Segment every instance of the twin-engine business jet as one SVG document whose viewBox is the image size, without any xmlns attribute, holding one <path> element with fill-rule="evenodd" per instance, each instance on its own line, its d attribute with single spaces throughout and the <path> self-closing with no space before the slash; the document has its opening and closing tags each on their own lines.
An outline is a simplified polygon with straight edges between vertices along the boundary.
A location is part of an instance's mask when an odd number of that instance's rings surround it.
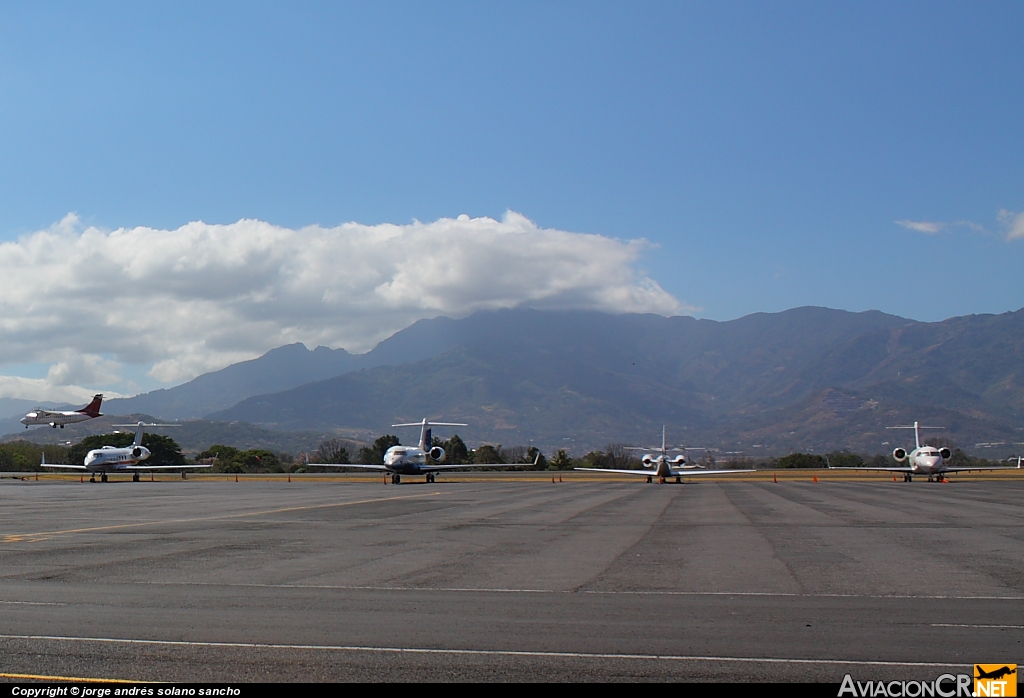
<svg viewBox="0 0 1024 698">
<path fill-rule="evenodd" d="M 428 483 L 435 482 L 434 473 L 438 471 L 466 468 L 495 467 L 508 467 L 503 463 L 494 463 L 442 465 L 436 463 L 444 460 L 446 454 L 442 448 L 432 445 L 432 426 L 468 426 L 460 423 L 429 422 L 424 418 L 420 423 L 393 424 L 392 427 L 421 427 L 420 438 L 417 448 L 399 445 L 390 447 L 384 455 L 383 464 L 348 464 L 306 463 L 310 466 L 358 468 L 379 471 L 390 472 L 392 484 L 400 484 L 402 475 L 425 475 Z"/>
<path fill-rule="evenodd" d="M 915 429 L 915 449 L 908 453 L 902 448 L 895 448 L 892 455 L 896 461 L 907 465 L 888 467 L 859 466 L 832 468 L 855 470 L 897 472 L 903 473 L 904 481 L 909 483 L 914 475 L 926 475 L 929 482 L 936 481 L 941 482 L 945 481 L 945 474 L 949 473 L 976 470 L 1020 469 L 1021 462 L 1016 466 L 973 466 L 951 467 L 944 464 L 952 455 L 950 449 L 945 447 L 922 446 L 919 433 L 921 429 L 942 429 L 943 427 L 921 426 L 917 421 L 913 425 L 905 426 L 887 427 L 891 429 Z"/>
<path fill-rule="evenodd" d="M 677 483 L 681 483 L 683 477 L 749 472 L 753 472 L 753 469 L 744 469 L 708 470 L 694 464 L 687 465 L 688 462 L 682 448 L 670 448 L 666 447 L 665 428 L 663 425 L 663 435 L 661 448 L 629 447 L 628 450 L 648 451 L 658 451 L 657 454 L 647 453 L 641 458 L 644 468 L 640 469 L 574 468 L 574 470 L 625 474 L 646 476 L 647 482 L 652 483 L 654 477 L 658 477 L 661 484 L 665 483 L 668 478 L 674 477 Z M 668 451 L 681 451 L 678 455 L 670 459 L 668 455 Z M 672 469 L 672 465 L 676 465 L 676 469 Z"/>
<path fill-rule="evenodd" d="M 59 427 L 63 428 L 65 424 L 77 423 L 102 416 L 99 410 L 103 398 L 103 394 L 97 394 L 87 406 L 77 411 L 52 411 L 39 408 L 26 414 L 20 421 L 27 428 L 31 425 L 48 425 L 54 428 Z"/>
<path fill-rule="evenodd" d="M 133 472 L 133 481 L 139 482 L 139 471 L 148 470 L 194 468 L 210 468 L 213 464 L 181 465 L 158 465 L 146 466 L 138 464 L 151 457 L 151 452 L 141 444 L 145 427 L 177 427 L 182 425 L 176 424 L 147 424 L 139 422 L 135 424 L 113 425 L 119 427 L 136 427 L 135 437 L 132 445 L 125 447 L 106 446 L 89 451 L 85 458 L 83 465 L 59 464 L 46 463 L 44 453 L 40 466 L 50 468 L 57 468 L 88 471 L 91 475 L 90 482 L 95 482 L 95 474 L 100 473 L 102 482 L 107 482 L 107 474 L 114 472 Z"/>
</svg>

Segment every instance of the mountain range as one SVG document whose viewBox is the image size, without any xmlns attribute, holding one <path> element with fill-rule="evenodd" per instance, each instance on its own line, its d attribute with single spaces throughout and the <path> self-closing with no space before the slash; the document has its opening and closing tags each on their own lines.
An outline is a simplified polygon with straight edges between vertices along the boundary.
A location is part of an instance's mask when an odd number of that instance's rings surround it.
<svg viewBox="0 0 1024 698">
<path fill-rule="evenodd" d="M 180 386 L 103 404 L 107 414 L 147 413 L 163 419 L 202 419 L 212 422 L 253 424 L 270 431 L 373 436 L 390 431 L 389 424 L 426 418 L 469 423 L 457 430 L 469 443 L 536 444 L 547 450 L 564 447 L 577 454 L 612 443 L 652 444 L 665 424 L 671 441 L 751 455 L 848 449 L 864 453 L 886 452 L 905 442 L 905 433 L 887 431 L 885 427 L 919 421 L 946 427 L 938 438 L 989 457 L 1017 452 L 1024 439 L 1024 310 L 996 315 L 971 315 L 928 324 L 874 311 L 857 313 L 806 306 L 779 313 L 761 313 L 726 322 L 651 315 L 613 315 L 581 311 L 506 310 L 481 312 L 460 320 L 441 318 L 420 321 L 362 355 L 319 347 L 311 351 L 299 344 L 280 347 L 256 359 L 211 372 Z"/>
</svg>

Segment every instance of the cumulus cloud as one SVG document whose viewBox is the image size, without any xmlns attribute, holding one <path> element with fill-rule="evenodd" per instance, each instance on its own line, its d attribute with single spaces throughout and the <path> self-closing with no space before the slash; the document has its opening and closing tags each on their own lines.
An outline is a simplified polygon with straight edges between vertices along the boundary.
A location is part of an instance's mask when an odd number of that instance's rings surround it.
<svg viewBox="0 0 1024 698">
<path fill-rule="evenodd" d="M 73 213 L 51 228 L 0 245 L 0 363 L 52 362 L 46 385 L 100 384 L 117 375 L 122 364 L 153 366 L 149 374 L 162 382 L 178 382 L 260 354 L 273 347 L 296 341 L 362 351 L 419 319 L 441 315 L 463 316 L 478 310 L 521 306 L 674 314 L 692 311 L 634 267 L 647 242 L 540 228 L 520 214 L 510 212 L 501 220 L 463 216 L 407 225 L 345 225 L 288 229 L 253 219 L 220 226 L 195 221 L 173 231 L 141 227 L 108 231 L 82 227 Z"/>
<path fill-rule="evenodd" d="M 89 402 L 94 394 L 94 390 L 74 385 L 55 385 L 47 379 L 37 379 L 12 376 L 0 375 L 0 397 L 44 401 L 48 402 L 85 403 Z M 105 390 L 104 394 L 105 398 L 125 397 L 119 393 Z"/>
</svg>

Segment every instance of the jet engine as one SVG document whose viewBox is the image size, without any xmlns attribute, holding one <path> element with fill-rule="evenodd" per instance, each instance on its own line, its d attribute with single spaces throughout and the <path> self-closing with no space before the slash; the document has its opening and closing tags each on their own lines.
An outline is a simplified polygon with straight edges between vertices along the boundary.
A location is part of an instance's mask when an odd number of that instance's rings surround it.
<svg viewBox="0 0 1024 698">
<path fill-rule="evenodd" d="M 137 458 L 142 455 L 142 448 L 137 446 L 132 449 L 132 453 L 131 451 L 133 457 Z"/>
<path fill-rule="evenodd" d="M 641 460 L 645 467 L 650 467 L 655 461 L 655 457 L 649 454 L 645 454 Z"/>
<path fill-rule="evenodd" d="M 906 460 L 907 456 L 907 452 L 902 448 L 896 448 L 893 452 L 893 458 L 898 462 L 902 462 Z"/>
<path fill-rule="evenodd" d="M 435 446 L 428 451 L 430 458 L 437 462 L 443 461 L 445 457 L 445 451 L 441 447 Z"/>
<path fill-rule="evenodd" d="M 685 455 L 681 454 L 670 460 L 675 466 L 682 466 L 686 461 Z"/>
<path fill-rule="evenodd" d="M 951 452 L 949 448 L 944 447 L 939 450 L 940 455 L 944 460 L 948 460 L 951 456 Z"/>
</svg>

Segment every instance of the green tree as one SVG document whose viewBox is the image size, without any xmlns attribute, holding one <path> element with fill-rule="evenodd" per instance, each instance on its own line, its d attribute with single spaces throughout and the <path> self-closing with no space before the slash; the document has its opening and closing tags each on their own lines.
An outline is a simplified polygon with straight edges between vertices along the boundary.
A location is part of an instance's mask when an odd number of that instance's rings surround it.
<svg viewBox="0 0 1024 698">
<path fill-rule="evenodd" d="M 121 432 L 108 434 L 88 436 L 69 448 L 67 456 L 69 464 L 81 464 L 90 450 L 98 449 L 107 446 L 122 448 L 130 446 L 134 441 L 134 434 L 129 432 Z M 157 434 L 144 433 L 141 444 L 151 452 L 150 458 L 146 461 L 146 465 L 184 465 L 186 461 L 177 443 L 169 437 Z"/>
<path fill-rule="evenodd" d="M 266 449 L 250 449 L 237 455 L 242 465 L 246 472 L 282 472 L 283 468 L 278 455 Z"/>
<path fill-rule="evenodd" d="M 564 449 L 557 450 L 556 457 L 549 462 L 548 468 L 554 470 L 568 470 L 573 468 L 573 462 Z"/>
<path fill-rule="evenodd" d="M 777 468 L 826 468 L 827 464 L 823 456 L 815 454 L 794 453 L 777 460 Z"/>
<path fill-rule="evenodd" d="M 473 451 L 472 460 L 473 463 L 484 463 L 501 464 L 505 462 L 500 453 L 500 444 L 497 448 L 488 444 L 484 444 Z"/>
<path fill-rule="evenodd" d="M 214 458 L 212 470 L 216 472 L 238 473 L 245 472 L 237 457 L 240 452 L 237 448 L 221 444 L 214 444 L 207 449 L 196 456 L 196 462 L 201 463 Z"/>
<path fill-rule="evenodd" d="M 60 463 L 81 464 L 68 460 L 68 448 L 60 445 L 41 445 L 21 440 L 0 445 L 0 471 L 31 472 L 45 470 L 40 467 L 41 454 L 45 453 L 46 461 L 52 463 Z"/>
<path fill-rule="evenodd" d="M 384 455 L 388 449 L 394 446 L 400 445 L 399 437 L 392 435 L 384 435 L 375 440 L 372 446 L 368 447 L 364 447 L 359 450 L 357 461 L 361 464 L 367 464 L 378 465 L 383 463 Z"/>
<path fill-rule="evenodd" d="M 864 460 L 860 455 L 851 453 L 846 451 L 828 453 L 828 463 L 833 467 L 860 467 L 864 465 Z"/>
<path fill-rule="evenodd" d="M 332 438 L 321 442 L 314 456 L 315 460 L 320 463 L 345 464 L 350 464 L 349 443 L 336 438 Z"/>
</svg>

